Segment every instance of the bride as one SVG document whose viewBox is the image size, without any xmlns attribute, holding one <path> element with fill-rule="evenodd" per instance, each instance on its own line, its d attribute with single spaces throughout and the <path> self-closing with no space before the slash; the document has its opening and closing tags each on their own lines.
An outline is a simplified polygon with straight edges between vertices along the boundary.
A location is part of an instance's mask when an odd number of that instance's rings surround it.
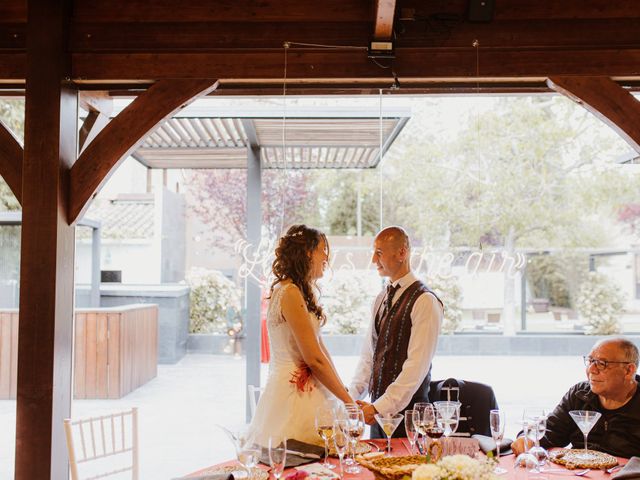
<svg viewBox="0 0 640 480">
<path fill-rule="evenodd" d="M 272 268 L 275 280 L 271 286 L 267 322 L 270 341 L 271 357 L 267 382 L 259 401 L 248 432 L 261 444 L 266 446 L 270 436 L 279 442 L 284 438 L 294 439 L 309 443 L 320 443 L 314 425 L 316 408 L 330 405 L 336 398 L 346 403 L 353 401 L 340 379 L 319 332 L 327 319 L 315 296 L 316 280 L 321 278 L 328 261 L 329 248 L 325 234 L 304 225 L 294 225 L 279 239 Z"/>
</svg>

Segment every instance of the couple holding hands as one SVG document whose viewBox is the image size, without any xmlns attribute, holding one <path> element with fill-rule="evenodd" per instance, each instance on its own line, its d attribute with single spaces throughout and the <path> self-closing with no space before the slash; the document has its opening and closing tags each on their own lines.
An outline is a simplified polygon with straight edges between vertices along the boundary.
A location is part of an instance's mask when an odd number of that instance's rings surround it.
<svg viewBox="0 0 640 480">
<path fill-rule="evenodd" d="M 435 351 L 442 321 L 444 306 L 438 297 L 410 271 L 410 241 L 402 227 L 388 227 L 379 232 L 374 241 L 372 260 L 380 276 L 389 278 L 388 286 L 377 296 L 372 309 L 372 318 L 365 337 L 358 366 L 349 388 L 345 387 L 323 342 L 320 330 L 326 321 L 326 315 L 318 302 L 316 281 L 323 276 L 329 257 L 329 246 L 325 235 L 318 230 L 302 225 L 294 225 L 278 240 L 272 270 L 275 279 L 270 289 L 267 319 L 271 351 L 269 375 L 250 427 L 250 434 L 265 446 L 269 438 L 298 440 L 309 443 L 319 443 L 314 427 L 315 413 L 318 407 L 329 405 L 337 400 L 347 403 L 357 401 L 363 411 L 366 423 L 371 425 L 371 438 L 380 438 L 384 436 L 374 418 L 375 413 L 390 414 L 401 413 L 417 402 L 428 401 L 431 361 Z M 406 436 L 402 423 L 393 436 Z M 371 404 L 362 400 L 370 394 Z"/>
</svg>

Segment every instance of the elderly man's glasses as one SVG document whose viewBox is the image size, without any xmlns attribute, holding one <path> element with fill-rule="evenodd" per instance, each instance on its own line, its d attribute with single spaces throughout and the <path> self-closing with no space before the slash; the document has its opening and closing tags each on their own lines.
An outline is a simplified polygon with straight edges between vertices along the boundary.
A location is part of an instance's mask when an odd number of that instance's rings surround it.
<svg viewBox="0 0 640 480">
<path fill-rule="evenodd" d="M 589 367 L 594 364 L 598 370 L 604 370 L 611 364 L 627 364 L 632 362 L 624 361 L 611 361 L 596 359 L 589 356 L 583 356 L 585 366 Z"/>
</svg>

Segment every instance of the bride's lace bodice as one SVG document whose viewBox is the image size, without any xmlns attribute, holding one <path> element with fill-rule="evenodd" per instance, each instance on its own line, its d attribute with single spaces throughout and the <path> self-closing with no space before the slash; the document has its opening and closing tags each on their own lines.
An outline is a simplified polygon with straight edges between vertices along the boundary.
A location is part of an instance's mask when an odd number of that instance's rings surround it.
<svg viewBox="0 0 640 480">
<path fill-rule="evenodd" d="M 302 360 L 302 356 L 296 342 L 290 327 L 282 315 L 281 304 L 281 300 L 285 290 L 298 287 L 292 284 L 287 284 L 281 286 L 273 292 L 267 315 L 267 324 L 269 336 L 271 356 L 271 363 L 272 367 L 281 364 L 291 364 L 291 362 L 299 365 Z M 319 319 L 313 314 L 309 312 L 309 319 L 317 335 L 319 331 Z"/>
</svg>

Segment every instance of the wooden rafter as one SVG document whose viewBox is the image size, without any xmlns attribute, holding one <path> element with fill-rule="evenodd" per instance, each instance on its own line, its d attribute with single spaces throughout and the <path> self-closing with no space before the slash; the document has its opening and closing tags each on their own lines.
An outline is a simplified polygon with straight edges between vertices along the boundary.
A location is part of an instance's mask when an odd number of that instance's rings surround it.
<svg viewBox="0 0 640 480">
<path fill-rule="evenodd" d="M 610 78 L 602 76 L 590 76 L 588 77 L 550 77 L 547 82 L 550 88 L 569 97 L 587 109 L 620 134 L 636 151 L 640 153 L 640 102 L 630 93 Z"/>
<path fill-rule="evenodd" d="M 22 176 L 23 148 L 19 141 L 8 127 L 0 119 L 0 174 L 8 185 L 19 202 L 21 202 L 22 194 Z"/>
<path fill-rule="evenodd" d="M 136 99 L 105 127 L 85 149 L 73 166 L 70 173 L 70 199 L 68 213 L 69 223 L 75 222 L 84 211 L 93 195 L 108 178 L 118 164 L 127 157 L 156 125 L 199 96 L 205 95 L 217 87 L 218 82 L 210 79 L 168 79 L 158 81 Z"/>
<path fill-rule="evenodd" d="M 392 38 L 395 13 L 396 1 L 394 0 L 376 0 L 374 36 L 374 40 L 383 41 L 390 41 Z"/>
</svg>

